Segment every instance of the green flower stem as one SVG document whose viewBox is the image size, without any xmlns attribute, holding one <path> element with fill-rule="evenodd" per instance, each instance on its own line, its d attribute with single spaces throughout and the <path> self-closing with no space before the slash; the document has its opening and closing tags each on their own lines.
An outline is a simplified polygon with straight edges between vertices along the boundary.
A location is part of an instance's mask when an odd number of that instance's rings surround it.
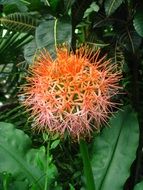
<svg viewBox="0 0 143 190">
<path fill-rule="evenodd" d="M 86 143 L 84 140 L 80 140 L 79 144 L 80 146 L 80 150 L 83 162 L 84 169 L 84 173 L 86 180 L 86 189 L 89 190 L 95 190 L 95 186 L 92 170 L 91 165 L 90 163 L 88 151 Z"/>
<path fill-rule="evenodd" d="M 3 190 L 8 190 L 7 179 L 7 175 L 5 178 L 4 176 L 3 183 Z"/>
<path fill-rule="evenodd" d="M 55 46 L 56 51 L 57 49 L 57 24 L 58 20 L 59 19 L 55 18 L 54 29 L 54 36 Z"/>
<path fill-rule="evenodd" d="M 44 190 L 48 190 L 49 189 L 48 186 L 48 176 L 49 162 L 49 156 L 50 144 L 50 140 L 48 140 L 47 143 L 47 155 L 46 153 L 47 158 L 46 169 L 45 173 L 46 171 L 45 182 Z"/>
</svg>

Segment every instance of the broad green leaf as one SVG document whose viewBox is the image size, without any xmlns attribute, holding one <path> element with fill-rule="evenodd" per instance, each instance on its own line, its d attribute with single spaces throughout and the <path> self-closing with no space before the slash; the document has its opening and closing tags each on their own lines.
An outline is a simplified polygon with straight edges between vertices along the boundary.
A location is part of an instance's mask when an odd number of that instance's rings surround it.
<svg viewBox="0 0 143 190">
<path fill-rule="evenodd" d="M 9 190 L 27 190 L 29 188 L 27 184 L 23 182 L 19 181 L 17 181 L 11 184 L 10 185 L 8 189 Z"/>
<path fill-rule="evenodd" d="M 124 44 L 124 48 L 126 48 L 128 52 L 133 52 L 134 54 L 136 50 L 140 47 L 142 40 L 141 35 L 140 37 L 136 31 L 130 31 L 129 29 L 128 34 L 127 32 L 121 40 L 121 43 Z"/>
<path fill-rule="evenodd" d="M 27 62 L 32 63 L 36 50 L 43 48 L 47 48 L 49 52 L 53 55 L 55 55 L 55 45 L 61 44 L 65 42 L 66 43 L 70 43 L 71 39 L 71 23 L 63 20 L 52 20 L 42 22 L 36 29 L 35 39 L 34 39 L 24 47 L 24 56 Z"/>
<path fill-rule="evenodd" d="M 1 4 L 6 5 L 16 5 L 18 9 L 22 12 L 26 12 L 28 10 L 27 6 L 29 3 L 25 0 L 1 0 Z"/>
<path fill-rule="evenodd" d="M 104 128 L 101 134 L 95 138 L 95 140 L 93 144 L 91 155 L 91 161 L 96 188 L 98 190 L 110 190 L 112 186 L 112 190 L 123 190 L 123 186 L 129 175 L 130 171 L 130 167 L 135 158 L 136 154 L 136 150 L 138 145 L 139 137 L 139 130 L 138 121 L 136 115 L 132 110 L 130 107 L 125 107 L 124 111 L 120 111 L 113 117 L 111 119 L 109 123 L 110 127 Z"/>
<path fill-rule="evenodd" d="M 138 10 L 135 15 L 134 17 L 133 24 L 135 29 L 139 35 L 143 37 L 143 14 L 142 10 Z"/>
<path fill-rule="evenodd" d="M 60 44 L 64 42 L 70 43 L 71 37 L 71 23 L 68 21 L 52 19 L 52 20 L 42 22 L 37 28 L 36 31 L 36 43 L 38 48 L 41 48 L 46 47 L 52 54 L 55 50 L 55 45 Z"/>
<path fill-rule="evenodd" d="M 22 131 L 18 129 L 14 128 L 14 126 L 13 125 L 8 123 L 0 122 L 0 171 L 1 173 L 5 171 L 8 173 L 11 173 L 13 177 L 20 181 L 28 180 L 29 184 L 30 185 L 34 186 L 39 190 L 43 190 L 45 179 L 45 172 L 48 172 L 48 186 L 52 182 L 56 174 L 56 169 L 54 165 L 50 164 L 48 168 L 48 171 L 45 171 L 46 165 L 46 157 L 44 148 L 42 147 L 39 149 L 33 149 L 31 148 L 32 144 L 30 138 Z"/>
<path fill-rule="evenodd" d="M 24 46 L 24 56 L 25 60 L 29 63 L 32 63 L 34 59 L 34 55 L 37 49 L 38 49 L 37 46 L 35 39 L 33 39 L 33 40 Z"/>
<path fill-rule="evenodd" d="M 134 190 L 143 190 L 143 181 L 139 182 L 141 183 L 136 184 Z"/>
<path fill-rule="evenodd" d="M 122 4 L 123 0 L 105 0 L 105 4 L 104 4 L 106 15 L 109 16 L 116 11 L 117 8 Z"/>
<path fill-rule="evenodd" d="M 4 173 L 0 173 L 0 189 L 3 190 L 26 190 L 30 187 L 27 186 L 29 186 L 28 181 L 24 180 L 26 181 L 15 181 L 15 180 L 12 176 L 11 174 L 7 174 L 6 172 L 2 172 Z"/>
</svg>

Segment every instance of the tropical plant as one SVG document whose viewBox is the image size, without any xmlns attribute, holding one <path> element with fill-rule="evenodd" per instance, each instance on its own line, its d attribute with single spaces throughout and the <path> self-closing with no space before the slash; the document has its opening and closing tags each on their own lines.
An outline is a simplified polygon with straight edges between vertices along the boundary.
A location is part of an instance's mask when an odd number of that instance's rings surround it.
<svg viewBox="0 0 143 190">
<path fill-rule="evenodd" d="M 0 114 L 0 189 L 5 190 L 63 190 L 139 190 L 143 190 L 143 168 L 142 164 L 143 132 L 142 124 L 143 104 L 142 98 L 143 86 L 143 10 L 142 2 L 133 0 L 43 0 L 0 0 L 0 7 Z M 67 96 L 62 95 L 65 89 L 69 90 Z M 67 120 L 69 112 L 74 118 Z M 77 78 L 72 75 L 80 71 Z M 46 115 L 49 108 L 50 118 Z M 21 102 L 26 105 L 27 111 Z M 33 127 L 38 130 L 33 131 Z M 54 124 L 58 121 L 58 125 Z M 66 104 L 67 99 L 69 104 Z"/>
</svg>

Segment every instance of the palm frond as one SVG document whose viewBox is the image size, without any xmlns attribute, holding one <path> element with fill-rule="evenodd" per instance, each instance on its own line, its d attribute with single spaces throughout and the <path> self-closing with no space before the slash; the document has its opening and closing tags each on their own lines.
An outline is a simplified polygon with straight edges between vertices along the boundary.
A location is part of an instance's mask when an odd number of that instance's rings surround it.
<svg viewBox="0 0 143 190">
<path fill-rule="evenodd" d="M 0 60 L 1 60 L 0 64 L 3 64 L 5 62 L 10 62 L 8 61 L 12 60 L 12 54 L 13 52 L 14 57 L 19 52 L 20 48 L 24 46 L 24 45 L 29 42 L 34 38 L 31 35 L 27 34 L 22 34 L 18 32 L 12 32 L 6 31 L 5 35 L 4 36 L 0 38 Z M 11 49 L 13 50 L 12 53 L 11 54 Z"/>
<path fill-rule="evenodd" d="M 28 14 L 24 13 L 12 13 L 14 14 L 10 14 L 5 17 L 2 17 L 0 20 L 2 25 L 8 29 L 11 30 L 22 32 L 29 32 L 35 30 L 35 29 L 37 25 L 37 20 L 33 18 Z"/>
<path fill-rule="evenodd" d="M 114 50 L 113 48 L 114 52 L 112 52 L 113 57 L 112 58 L 112 62 L 116 64 L 118 70 L 123 70 L 124 62 L 125 64 L 125 59 L 123 51 L 121 47 L 119 45 L 118 47 L 116 43 Z"/>
<path fill-rule="evenodd" d="M 11 102 L 15 101 L 15 94 L 17 93 L 18 89 L 17 87 L 21 81 L 21 73 L 23 72 L 22 67 L 24 59 L 23 54 L 23 46 L 27 43 L 33 39 L 33 36 L 28 34 L 29 33 L 24 33 L 5 31 L 5 33 L 3 32 L 0 37 L 0 101 L 1 103 L 8 102 L 8 103 Z M 26 63 L 23 64 L 26 65 Z"/>
</svg>

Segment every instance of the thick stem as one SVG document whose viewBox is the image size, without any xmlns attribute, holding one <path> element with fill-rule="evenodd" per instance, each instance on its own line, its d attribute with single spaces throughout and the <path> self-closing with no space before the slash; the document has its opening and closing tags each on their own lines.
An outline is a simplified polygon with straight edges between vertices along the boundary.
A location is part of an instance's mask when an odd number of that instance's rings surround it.
<svg viewBox="0 0 143 190">
<path fill-rule="evenodd" d="M 95 190 L 95 186 L 94 181 L 92 170 L 89 157 L 87 146 L 85 141 L 84 140 L 80 140 L 79 146 L 80 144 L 80 150 L 83 162 L 84 168 L 84 173 L 86 180 L 86 189 L 89 190 Z"/>
</svg>

